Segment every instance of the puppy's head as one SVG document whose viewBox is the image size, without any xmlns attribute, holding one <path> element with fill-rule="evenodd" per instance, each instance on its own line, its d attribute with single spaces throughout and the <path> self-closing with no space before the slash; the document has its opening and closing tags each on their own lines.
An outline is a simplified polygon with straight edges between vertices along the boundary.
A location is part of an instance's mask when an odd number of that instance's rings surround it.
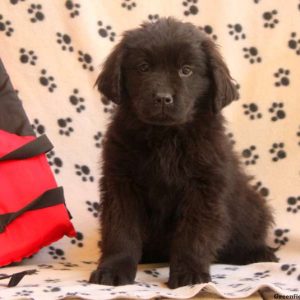
<svg viewBox="0 0 300 300">
<path fill-rule="evenodd" d="M 128 105 L 140 120 L 146 123 L 161 125 L 177 125 L 192 121 L 198 110 L 209 110 L 217 113 L 237 97 L 237 93 L 228 70 L 214 43 L 198 29 L 190 23 L 183 23 L 171 18 L 161 19 L 155 23 L 145 23 L 140 28 L 125 32 L 124 37 L 107 59 L 96 82 L 101 93 L 114 102 L 121 105 Z"/>
</svg>

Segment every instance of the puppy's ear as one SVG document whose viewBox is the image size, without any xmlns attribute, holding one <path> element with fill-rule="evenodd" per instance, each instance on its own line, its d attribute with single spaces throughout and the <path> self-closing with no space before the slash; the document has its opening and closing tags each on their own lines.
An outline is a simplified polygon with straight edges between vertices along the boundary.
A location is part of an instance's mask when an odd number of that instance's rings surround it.
<svg viewBox="0 0 300 300">
<path fill-rule="evenodd" d="M 117 104 L 120 104 L 121 100 L 122 92 L 122 78 L 121 69 L 123 53 L 123 47 L 120 42 L 113 50 L 104 63 L 102 70 L 97 79 L 95 84 L 100 92 L 108 99 L 112 101 Z"/>
<path fill-rule="evenodd" d="M 205 39 L 202 44 L 204 50 L 208 59 L 208 67 L 210 72 L 211 72 L 213 83 L 212 89 L 214 89 L 212 92 L 213 97 L 212 102 L 212 109 L 214 113 L 218 113 L 222 108 L 229 104 L 234 100 L 238 99 L 238 93 L 232 79 L 229 71 L 221 55 L 218 50 L 216 45 L 213 41 L 209 39 Z"/>
</svg>

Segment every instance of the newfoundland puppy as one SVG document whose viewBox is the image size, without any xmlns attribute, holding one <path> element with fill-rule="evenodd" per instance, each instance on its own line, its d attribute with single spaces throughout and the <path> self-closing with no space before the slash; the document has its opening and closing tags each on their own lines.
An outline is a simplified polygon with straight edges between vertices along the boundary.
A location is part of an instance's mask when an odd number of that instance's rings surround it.
<svg viewBox="0 0 300 300">
<path fill-rule="evenodd" d="M 107 285 L 123 285 L 134 283 L 138 263 L 170 262 L 170 271 L 168 283 L 170 288 L 211 281 L 209 270 L 211 263 L 246 264 L 264 261 L 277 261 L 274 250 L 266 245 L 267 232 L 273 221 L 270 209 L 263 198 L 253 190 L 225 133 L 222 109 L 238 96 L 228 69 L 214 43 L 194 25 L 178 21 L 172 18 L 163 18 L 154 23 L 145 23 L 139 28 L 125 32 L 123 38 L 107 59 L 96 83 L 101 94 L 118 105 L 107 132 L 103 147 L 103 175 L 100 183 L 102 212 L 101 216 L 102 252 L 98 267 L 91 275 L 90 282 Z"/>
</svg>

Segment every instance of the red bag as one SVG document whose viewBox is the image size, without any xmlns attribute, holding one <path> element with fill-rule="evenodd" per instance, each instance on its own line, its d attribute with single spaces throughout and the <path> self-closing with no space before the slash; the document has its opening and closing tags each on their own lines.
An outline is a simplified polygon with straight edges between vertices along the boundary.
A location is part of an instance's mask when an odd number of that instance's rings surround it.
<svg viewBox="0 0 300 300">
<path fill-rule="evenodd" d="M 22 258 L 30 256 L 35 253 L 41 248 L 48 245 L 66 235 L 70 237 L 75 236 L 76 234 L 65 205 L 62 187 L 58 187 L 47 161 L 45 153 L 53 147 L 45 135 L 38 138 L 34 136 L 20 136 L 0 129 L 0 246 L 0 266 L 2 266 L 22 260 Z"/>
</svg>

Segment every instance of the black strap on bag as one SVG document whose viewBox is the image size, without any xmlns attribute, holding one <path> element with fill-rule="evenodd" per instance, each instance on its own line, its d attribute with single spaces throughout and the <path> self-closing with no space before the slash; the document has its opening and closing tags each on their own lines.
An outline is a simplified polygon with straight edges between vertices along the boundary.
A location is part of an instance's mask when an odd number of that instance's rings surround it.
<svg viewBox="0 0 300 300">
<path fill-rule="evenodd" d="M 4 232 L 6 226 L 9 224 L 18 217 L 28 211 L 44 208 L 57 205 L 60 204 L 65 204 L 63 189 L 62 187 L 57 187 L 59 188 L 52 189 L 47 191 L 24 207 L 17 211 L 10 213 L 0 214 L 0 233 Z"/>
<path fill-rule="evenodd" d="M 11 278 L 7 286 L 9 287 L 13 287 L 17 286 L 18 283 L 22 280 L 25 275 L 30 275 L 35 274 L 37 270 L 35 269 L 30 269 L 32 270 L 28 270 L 12 274 L 13 275 L 6 275 L 0 276 L 0 280 L 5 279 Z"/>
<path fill-rule="evenodd" d="M 31 141 L 17 149 L 1 157 L 0 158 L 0 162 L 3 161 L 15 159 L 24 159 L 36 156 L 37 155 L 50 151 L 53 147 L 52 143 L 50 141 L 46 135 L 43 135 Z"/>
</svg>

